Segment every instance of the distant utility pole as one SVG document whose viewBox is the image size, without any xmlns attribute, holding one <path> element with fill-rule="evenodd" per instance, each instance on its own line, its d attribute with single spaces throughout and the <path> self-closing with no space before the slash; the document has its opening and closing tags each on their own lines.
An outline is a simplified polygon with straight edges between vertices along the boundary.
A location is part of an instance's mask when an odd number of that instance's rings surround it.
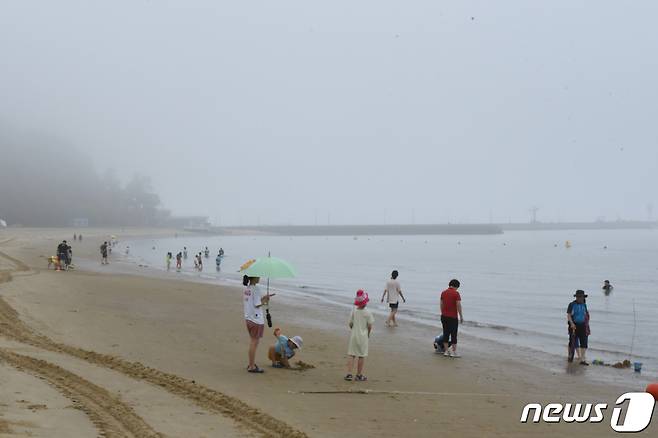
<svg viewBox="0 0 658 438">
<path fill-rule="evenodd" d="M 539 209 L 539 208 L 535 206 L 531 208 L 530 207 L 531 219 L 531 223 L 537 223 L 537 213 Z"/>
</svg>

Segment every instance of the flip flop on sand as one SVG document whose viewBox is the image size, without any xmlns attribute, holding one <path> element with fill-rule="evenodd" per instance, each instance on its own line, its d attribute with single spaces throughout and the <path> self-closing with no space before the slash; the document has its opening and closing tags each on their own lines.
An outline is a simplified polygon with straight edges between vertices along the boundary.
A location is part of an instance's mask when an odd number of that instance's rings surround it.
<svg viewBox="0 0 658 438">
<path fill-rule="evenodd" d="M 257 366 L 255 366 L 255 367 L 251 369 L 247 369 L 248 372 L 251 373 L 264 373 L 264 370 L 260 368 Z"/>
<path fill-rule="evenodd" d="M 360 382 L 367 381 L 367 377 L 363 375 L 357 375 L 355 378 L 356 381 L 362 381 Z"/>
<path fill-rule="evenodd" d="M 347 374 L 344 378 L 344 380 L 348 381 L 352 381 L 353 379 L 353 375 L 351 374 Z"/>
</svg>

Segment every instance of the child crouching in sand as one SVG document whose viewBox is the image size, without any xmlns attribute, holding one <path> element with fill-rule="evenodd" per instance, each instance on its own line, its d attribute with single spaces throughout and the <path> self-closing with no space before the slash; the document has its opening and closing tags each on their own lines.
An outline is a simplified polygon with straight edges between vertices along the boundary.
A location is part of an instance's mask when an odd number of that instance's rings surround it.
<svg viewBox="0 0 658 438">
<path fill-rule="evenodd" d="M 281 328 L 276 328 L 273 333 L 277 341 L 275 345 L 270 347 L 268 353 L 268 357 L 272 362 L 272 366 L 276 368 L 290 368 L 289 360 L 295 355 L 297 349 L 301 350 L 303 343 L 301 336 L 293 336 L 291 339 L 281 334 Z"/>
<path fill-rule="evenodd" d="M 355 358 L 358 358 L 357 363 L 357 374 L 354 380 L 360 381 L 366 381 L 367 377 L 363 375 L 363 370 L 365 359 L 368 354 L 368 344 L 369 338 L 374 322 L 374 318 L 372 314 L 366 307 L 369 300 L 368 294 L 358 289 L 354 303 L 356 308 L 352 310 L 349 321 L 349 325 L 351 332 L 348 348 L 348 353 L 349 357 L 347 368 L 348 373 L 344 379 L 350 381 L 354 379 L 352 374 L 354 366 Z"/>
</svg>

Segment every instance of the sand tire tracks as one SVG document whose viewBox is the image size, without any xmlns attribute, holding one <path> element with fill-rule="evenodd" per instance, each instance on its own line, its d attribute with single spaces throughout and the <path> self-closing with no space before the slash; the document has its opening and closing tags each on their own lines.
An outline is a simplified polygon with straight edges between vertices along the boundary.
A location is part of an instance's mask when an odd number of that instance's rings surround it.
<svg viewBox="0 0 658 438">
<path fill-rule="evenodd" d="M 164 372 L 144 365 L 138 362 L 131 362 L 114 356 L 86 350 L 61 343 L 58 343 L 47 337 L 34 331 L 21 320 L 17 312 L 0 297 L 0 334 L 10 339 L 49 351 L 66 354 L 93 364 L 114 370 L 135 379 L 149 382 L 175 395 L 188 400 L 203 408 L 226 416 L 264 437 L 276 437 L 307 438 L 306 434 L 273 417 L 268 414 L 250 406 L 238 399 L 206 387 L 174 374 Z M 17 267 L 26 265 L 15 259 L 10 259 Z M 0 256 L 9 257 L 5 254 L 0 252 Z"/>
<path fill-rule="evenodd" d="M 132 408 L 104 389 L 58 366 L 45 361 L 26 356 L 13 353 L 5 349 L 0 349 L 0 359 L 18 369 L 44 379 L 52 385 L 61 393 L 72 401 L 75 407 L 83 411 L 100 431 L 101 436 L 109 438 L 151 438 L 162 437 L 162 435 L 153 430 L 143 419 L 136 414 Z"/>
</svg>

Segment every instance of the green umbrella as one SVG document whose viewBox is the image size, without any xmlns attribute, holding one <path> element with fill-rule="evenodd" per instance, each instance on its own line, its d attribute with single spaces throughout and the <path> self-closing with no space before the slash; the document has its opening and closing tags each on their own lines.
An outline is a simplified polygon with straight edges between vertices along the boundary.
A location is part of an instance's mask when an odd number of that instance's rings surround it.
<svg viewBox="0 0 658 438">
<path fill-rule="evenodd" d="M 269 297 L 270 278 L 291 278 L 296 276 L 295 268 L 287 262 L 281 259 L 272 257 L 268 253 L 267 257 L 256 259 L 256 261 L 248 265 L 244 271 L 244 274 L 250 277 L 267 277 L 267 294 Z M 268 303 L 265 307 L 268 326 L 272 328 L 272 323 Z"/>
<path fill-rule="evenodd" d="M 284 260 L 274 257 L 269 256 L 258 259 L 245 270 L 243 271 L 246 276 L 253 277 L 276 278 L 291 278 L 297 276 L 293 266 Z"/>
</svg>

